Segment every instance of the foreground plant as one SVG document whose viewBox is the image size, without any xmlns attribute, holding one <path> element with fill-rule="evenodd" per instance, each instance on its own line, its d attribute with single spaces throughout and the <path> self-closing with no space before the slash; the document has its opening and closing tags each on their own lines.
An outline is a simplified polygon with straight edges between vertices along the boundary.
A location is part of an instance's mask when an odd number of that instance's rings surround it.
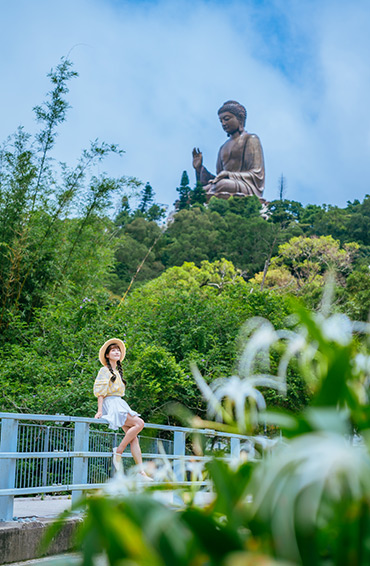
<svg viewBox="0 0 370 566">
<path fill-rule="evenodd" d="M 195 367 L 194 375 L 208 403 L 210 416 L 215 415 L 220 421 L 214 425 L 219 429 L 249 431 L 260 421 L 280 426 L 282 438 L 264 459 L 227 464 L 224 460 L 215 458 L 205 464 L 204 469 L 213 486 L 214 500 L 201 508 L 186 501 L 176 510 L 156 500 L 148 493 L 138 493 L 136 486 L 121 478 L 108 483 L 105 492 L 87 499 L 87 514 L 80 533 L 84 564 L 90 566 L 97 554 L 106 553 L 110 565 L 178 565 L 243 566 L 247 565 L 364 566 L 370 564 L 370 414 L 367 391 L 370 375 L 370 359 L 367 343 L 370 333 L 369 325 L 352 323 L 348 318 L 330 313 L 329 305 L 325 303 L 322 313 L 311 313 L 298 306 L 289 330 L 277 331 L 266 320 L 252 319 L 245 329 L 248 340 L 240 358 L 239 375 L 207 385 Z M 298 364 L 311 392 L 311 405 L 296 415 L 266 410 L 261 388 L 272 387 L 284 392 L 286 372 L 291 363 Z M 269 374 L 271 350 L 278 356 L 277 375 Z M 168 489 L 177 489 L 169 474 Z M 210 422 L 197 420 L 200 426 Z M 266 452 L 262 443 L 258 451 Z"/>
</svg>

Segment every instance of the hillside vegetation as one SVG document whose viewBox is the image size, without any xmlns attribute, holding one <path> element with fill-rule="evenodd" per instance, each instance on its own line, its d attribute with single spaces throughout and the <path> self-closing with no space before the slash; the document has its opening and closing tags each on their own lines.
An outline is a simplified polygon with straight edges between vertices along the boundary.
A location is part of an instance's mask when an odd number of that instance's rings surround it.
<svg viewBox="0 0 370 566">
<path fill-rule="evenodd" d="M 319 309 L 325 283 L 330 275 L 335 281 L 335 309 L 359 320 L 368 320 L 370 304 L 370 195 L 343 208 L 329 205 L 306 205 L 283 199 L 270 202 L 268 219 L 261 217 L 259 200 L 253 197 L 226 201 L 213 198 L 207 206 L 195 198 L 183 202 L 164 227 L 162 207 L 155 203 L 154 189 L 131 177 L 113 178 L 97 172 L 96 166 L 110 153 L 123 153 L 116 145 L 93 141 L 73 168 L 52 160 L 58 126 L 66 120 L 68 84 L 76 75 L 69 61 L 64 59 L 50 74 L 52 89 L 43 105 L 34 108 L 41 131 L 33 138 L 21 128 L 3 144 L 0 155 L 0 301 L 2 410 L 13 411 L 94 415 L 96 402 L 92 395 L 92 385 L 99 366 L 97 351 L 106 338 L 119 335 L 128 344 L 124 370 L 128 384 L 127 399 L 147 420 L 173 419 L 168 409 L 175 400 L 201 415 L 205 409 L 190 372 L 190 362 L 195 361 L 208 381 L 232 373 L 240 351 L 245 320 L 256 315 L 268 318 L 277 328 L 286 326 L 293 298 L 298 298 L 311 308 Z M 286 399 L 271 391 L 264 392 L 268 403 L 296 411 L 306 404 L 309 396 L 297 371 L 290 369 Z M 112 196 L 119 195 L 121 205 L 118 212 L 112 212 Z M 137 195 L 138 206 L 130 208 L 132 195 Z"/>
</svg>

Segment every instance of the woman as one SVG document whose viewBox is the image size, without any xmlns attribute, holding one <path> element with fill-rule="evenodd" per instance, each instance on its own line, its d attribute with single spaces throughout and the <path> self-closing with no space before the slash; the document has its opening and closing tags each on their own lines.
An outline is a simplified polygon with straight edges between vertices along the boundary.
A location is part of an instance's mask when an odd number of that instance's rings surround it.
<svg viewBox="0 0 370 566">
<path fill-rule="evenodd" d="M 130 408 L 126 401 L 122 399 L 125 393 L 126 380 L 123 379 L 123 373 L 121 363 L 125 356 L 126 351 L 125 344 L 119 339 L 114 338 L 109 340 L 100 348 L 99 355 L 99 359 L 103 366 L 99 371 L 94 384 L 94 394 L 98 400 L 98 411 L 95 416 L 96 419 L 103 418 L 109 422 L 109 428 L 116 430 L 121 426 L 125 433 L 125 437 L 117 448 L 113 448 L 113 463 L 117 471 L 122 468 L 122 454 L 126 447 L 130 444 L 131 452 L 135 462 L 141 469 L 139 473 L 147 479 L 150 479 L 142 468 L 142 456 L 138 436 L 144 426 L 144 422 L 140 417 L 138 413 Z"/>
</svg>

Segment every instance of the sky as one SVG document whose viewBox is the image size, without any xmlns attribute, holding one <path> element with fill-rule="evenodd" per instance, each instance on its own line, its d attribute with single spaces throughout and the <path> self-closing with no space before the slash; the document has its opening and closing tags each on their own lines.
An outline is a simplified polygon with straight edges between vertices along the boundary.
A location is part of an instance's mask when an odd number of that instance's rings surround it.
<svg viewBox="0 0 370 566">
<path fill-rule="evenodd" d="M 46 75 L 65 55 L 71 59 L 79 76 L 70 83 L 69 101 L 71 105 L 66 123 L 61 126 L 55 152 L 57 158 L 73 166 L 83 149 L 94 139 L 118 144 L 125 152 L 124 157 L 111 156 L 102 168 L 111 176 L 133 176 L 152 185 L 157 202 L 173 206 L 183 170 L 187 170 L 192 187 L 195 183 L 191 154 L 194 145 L 202 150 L 205 167 L 214 173 L 218 149 L 226 139 L 218 119 L 217 110 L 226 100 L 233 99 L 243 104 L 248 112 L 246 129 L 260 137 L 265 156 L 266 174 L 265 199 L 278 199 L 279 178 L 285 177 L 285 198 L 307 203 L 345 206 L 348 200 L 361 199 L 370 191 L 370 114 L 367 110 L 370 99 L 370 0 L 237 0 L 233 1 L 199 0 L 130 0 L 0 0 L 1 36 L 0 140 L 4 139 L 22 125 L 32 133 L 37 131 L 32 108 L 43 101 L 50 86 Z"/>
</svg>

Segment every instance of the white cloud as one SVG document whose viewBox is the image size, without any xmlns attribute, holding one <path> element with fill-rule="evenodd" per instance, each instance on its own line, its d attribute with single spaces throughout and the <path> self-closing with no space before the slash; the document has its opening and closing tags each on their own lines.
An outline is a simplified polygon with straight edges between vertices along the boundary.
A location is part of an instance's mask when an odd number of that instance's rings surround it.
<svg viewBox="0 0 370 566">
<path fill-rule="evenodd" d="M 224 140 L 224 134 L 218 123 L 217 108 L 229 98 L 240 100 L 248 109 L 247 128 L 260 136 L 265 151 L 267 178 L 265 197 L 276 198 L 279 175 L 283 173 L 287 180 L 287 198 L 308 202 L 344 205 L 347 199 L 363 198 L 369 188 L 370 116 L 365 110 L 370 90 L 370 73 L 368 64 L 370 11 L 367 2 L 296 2 L 279 0 L 264 3 L 263 9 L 253 2 L 179 1 L 136 2 L 99 0 L 65 0 L 62 4 L 39 0 L 18 0 L 3 9 L 1 47 L 7 57 L 2 66 L 4 88 L 0 92 L 2 139 L 21 123 L 34 131 L 31 108 L 42 100 L 49 86 L 44 74 L 73 48 L 70 56 L 81 76 L 70 84 L 71 111 L 67 122 L 61 129 L 58 145 L 58 157 L 71 162 L 77 157 L 81 148 L 97 137 L 120 145 L 126 152 L 124 159 L 111 158 L 105 167 L 110 173 L 132 175 L 152 184 L 159 202 L 172 204 L 183 170 L 187 169 L 192 182 L 191 150 L 194 145 L 202 148 L 207 167 L 214 171 L 218 148 Z"/>
</svg>

